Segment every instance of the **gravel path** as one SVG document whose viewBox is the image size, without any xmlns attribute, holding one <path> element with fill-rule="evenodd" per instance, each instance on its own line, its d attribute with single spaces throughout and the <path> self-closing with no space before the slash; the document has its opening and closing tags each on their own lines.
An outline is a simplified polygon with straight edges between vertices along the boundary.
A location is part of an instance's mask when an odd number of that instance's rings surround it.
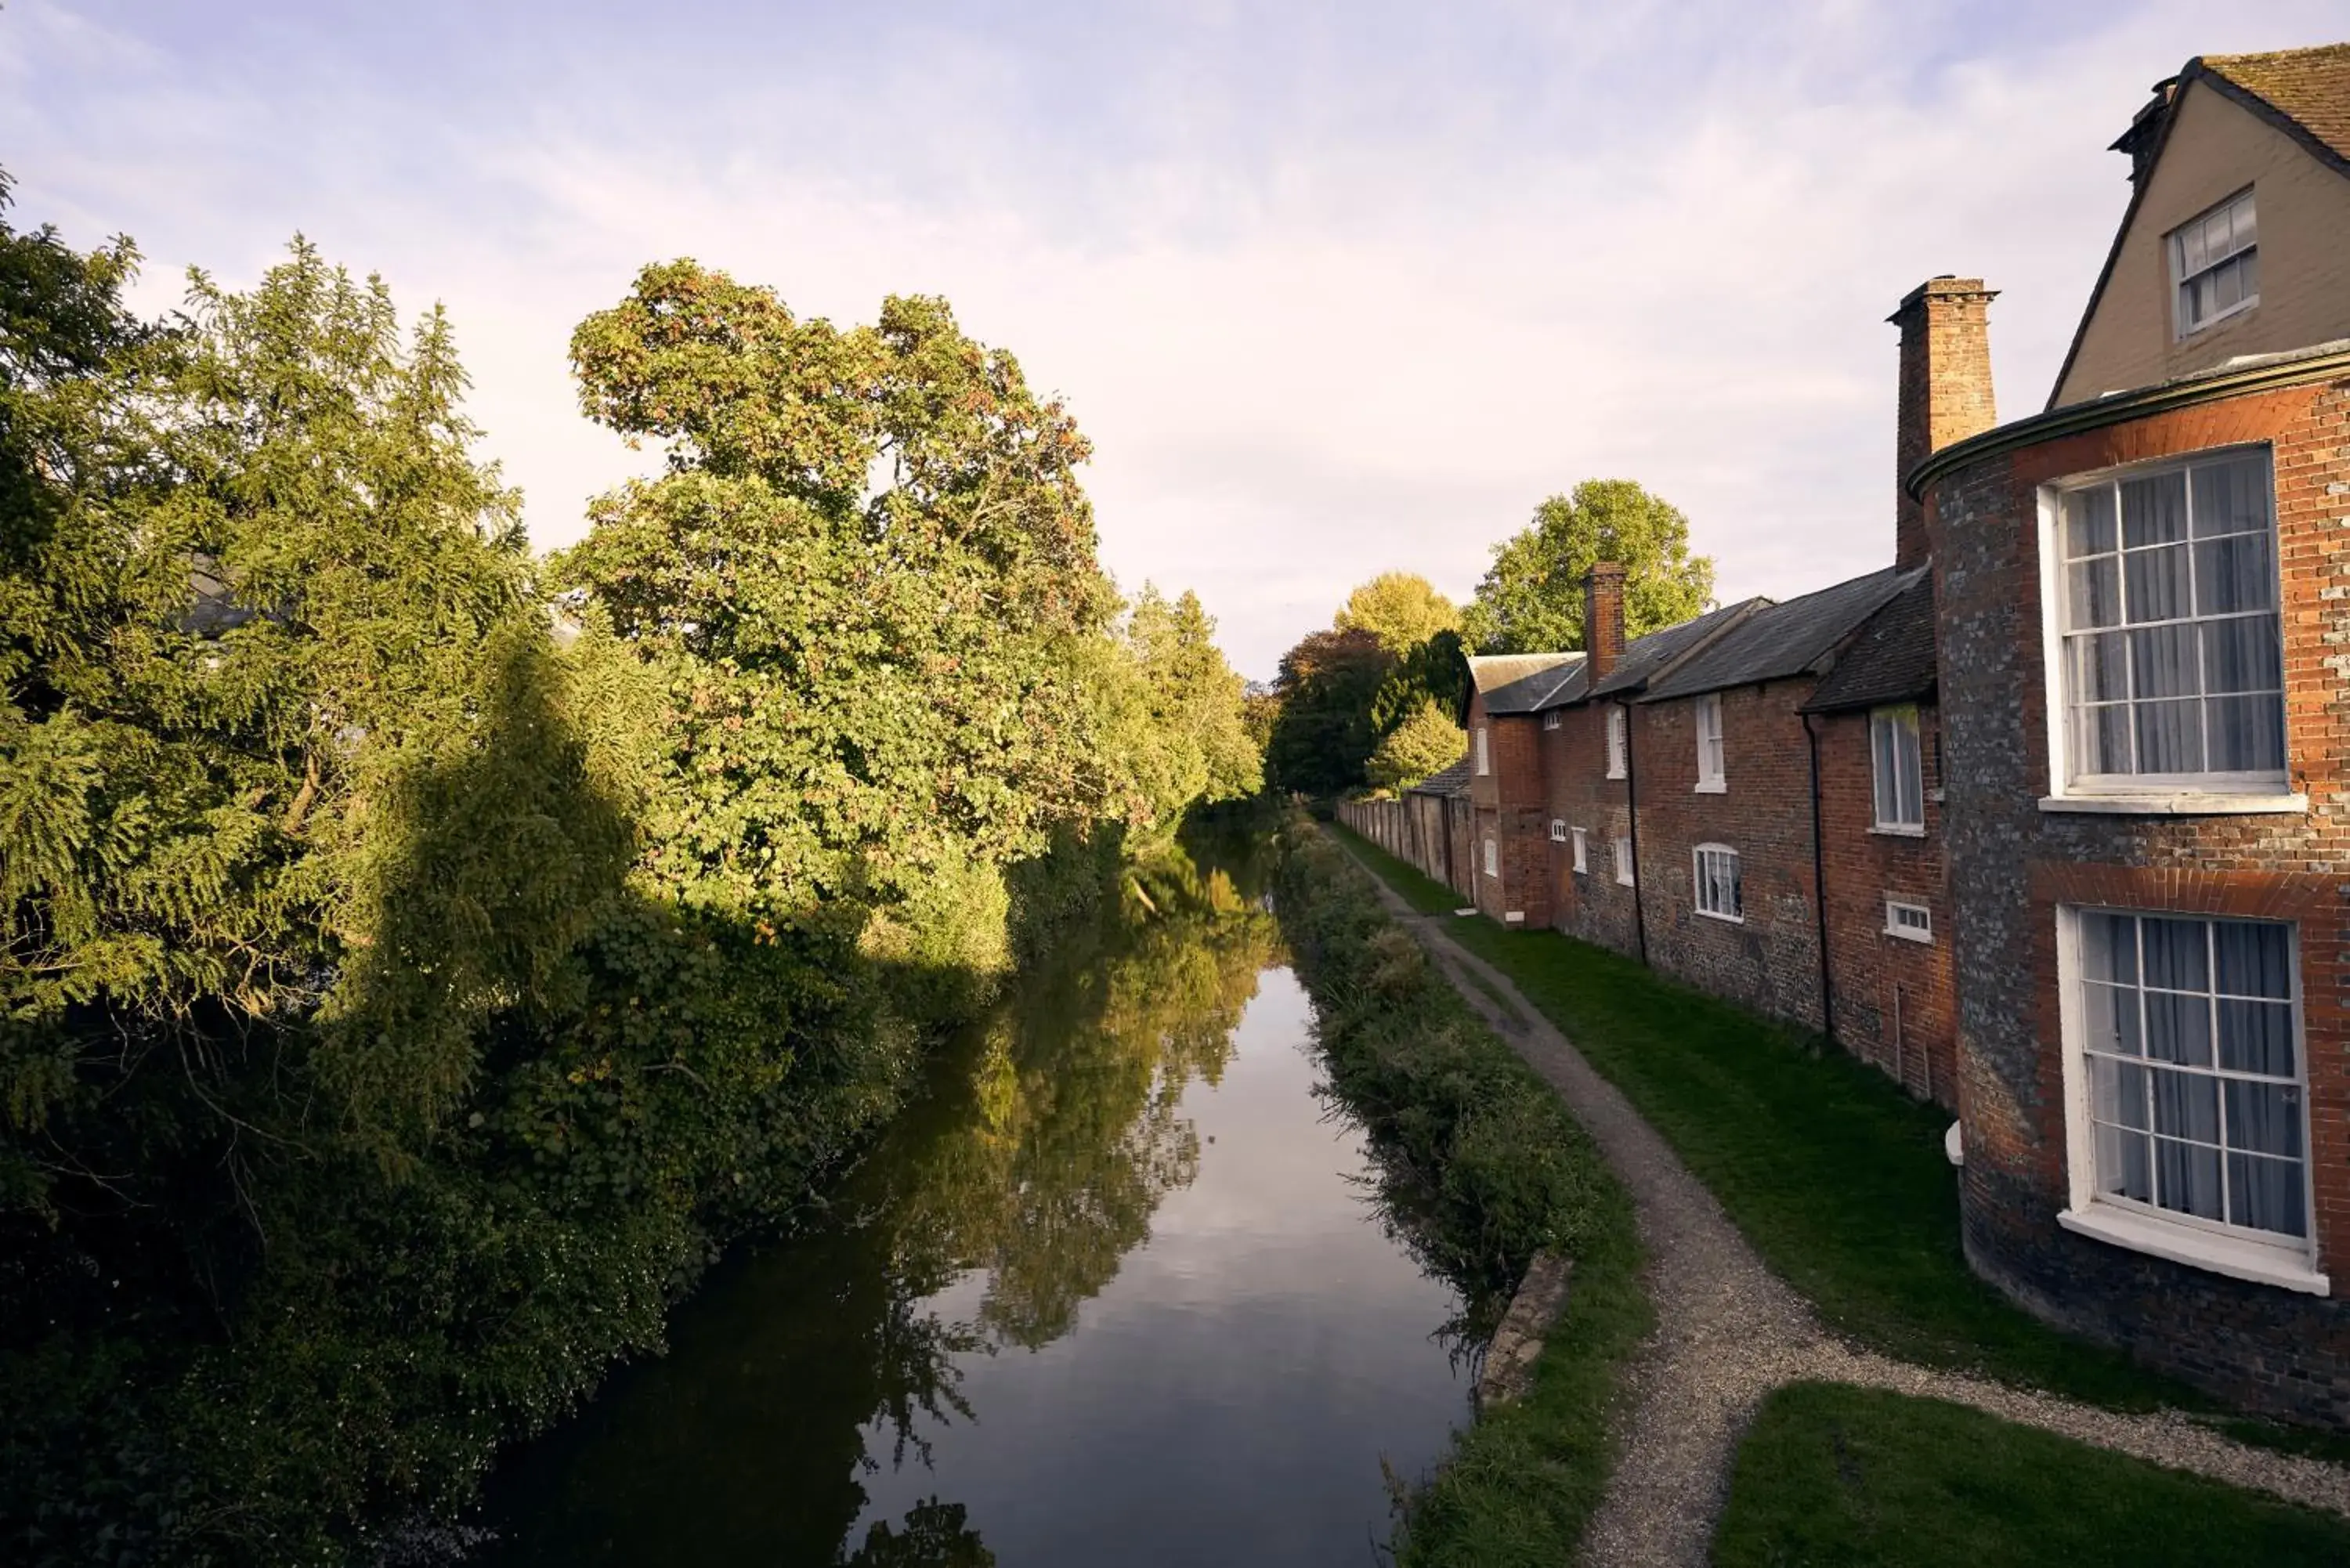
<svg viewBox="0 0 2350 1568">
<path fill-rule="evenodd" d="M 1385 905 L 1422 943 L 1461 995 L 1559 1092 L 1630 1190 L 1649 1260 L 1645 1281 L 1659 1325 L 1630 1363 L 1617 1413 L 1620 1455 L 1583 1548 L 1590 1565 L 1701 1565 L 1726 1499 L 1732 1452 L 1763 1397 L 1797 1379 L 1855 1384 L 1946 1400 L 2133 1456 L 2350 1517 L 2350 1469 L 2242 1445 L 2177 1414 L 2129 1415 L 1898 1361 L 1844 1343 L 1821 1326 L 1808 1303 L 1768 1270 L 1708 1191 L 1635 1109 L 1501 973 L 1451 940 L 1442 917 L 1420 917 L 1374 876 Z"/>
</svg>

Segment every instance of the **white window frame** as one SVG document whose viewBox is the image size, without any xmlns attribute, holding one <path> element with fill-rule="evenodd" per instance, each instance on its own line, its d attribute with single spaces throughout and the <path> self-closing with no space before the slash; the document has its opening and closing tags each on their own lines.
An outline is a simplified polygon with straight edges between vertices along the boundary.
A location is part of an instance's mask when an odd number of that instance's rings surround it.
<svg viewBox="0 0 2350 1568">
<path fill-rule="evenodd" d="M 1743 923 L 1742 864 L 1738 851 L 1724 844 L 1711 843 L 1695 846 L 1692 850 L 1692 907 L 1695 913 L 1705 918 L 1731 923 Z M 1716 877 L 1709 876 L 1707 867 L 1708 857 L 1727 857 L 1730 880 L 1728 888 L 1735 908 L 1728 911 L 1709 906 L 1708 889 L 1720 885 Z"/>
<path fill-rule="evenodd" d="M 1490 775 L 1490 745 L 1487 727 L 1481 725 L 1474 732 L 1475 773 L 1480 776 Z"/>
<path fill-rule="evenodd" d="M 1626 887 L 1636 887 L 1636 870 L 1634 863 L 1633 842 L 1629 834 L 1617 836 L 1615 839 L 1615 851 L 1616 882 Z"/>
<path fill-rule="evenodd" d="M 1696 697 L 1693 706 L 1697 762 L 1696 793 L 1726 793 L 1726 744 L 1723 730 L 1723 715 L 1721 693 L 1713 692 Z"/>
<path fill-rule="evenodd" d="M 1898 898 L 1889 895 L 1886 898 L 1885 935 L 1929 946 L 1934 942 L 1930 906 L 1913 900 Z M 1909 924 L 1904 924 L 1902 916 L 1916 917 Z"/>
<path fill-rule="evenodd" d="M 1486 877 L 1499 879 L 1497 839 L 1490 834 L 1482 839 L 1482 871 Z"/>
<path fill-rule="evenodd" d="M 1543 727 L 1544 731 L 1555 731 L 1561 729 L 1563 722 L 1563 713 L 1557 710 L 1552 710 L 1544 713 Z"/>
<path fill-rule="evenodd" d="M 1588 875 L 1587 831 L 1579 826 L 1570 829 L 1572 847 L 1572 868 L 1576 875 Z"/>
<path fill-rule="evenodd" d="M 1607 777 L 1610 779 L 1624 779 L 1627 773 L 1627 722 L 1626 710 L 1620 706 L 1612 706 L 1607 710 Z"/>
<path fill-rule="evenodd" d="M 1922 836 L 1925 832 L 1922 731 L 1919 710 L 1914 703 L 1877 708 L 1868 713 L 1872 771 L 1872 832 L 1908 836 Z M 1888 792 L 1885 768 L 1889 755 L 1894 766 L 1890 793 L 1895 816 L 1886 816 Z"/>
<path fill-rule="evenodd" d="M 1567 839 L 1567 830 L 1563 819 L 1553 818 L 1549 824 L 1549 837 L 1552 842 L 1564 844 Z"/>
<path fill-rule="evenodd" d="M 2291 792 L 2291 728 L 2283 737 L 2285 767 L 2275 772 L 2154 774 L 2075 774 L 2072 769 L 2072 711 L 2067 676 L 2063 520 L 2065 498 L 2077 491 L 2159 472 L 2259 454 L 2270 462 L 2272 566 L 2280 576 L 2275 587 L 2280 639 L 2284 635 L 2281 551 L 2277 533 L 2272 450 L 2264 442 L 2208 449 L 2074 476 L 2040 488 L 2038 495 L 2043 659 L 2046 693 L 2048 793 L 2038 804 L 2043 812 L 2106 812 L 2137 815 L 2306 813 L 2307 794 Z"/>
<path fill-rule="evenodd" d="M 2183 340 L 2259 305 L 2257 215 L 2253 188 L 2246 187 L 2193 216 L 2164 235 L 2172 286 L 2174 340 Z M 2238 272 L 2240 290 L 2243 273 L 2250 272 L 2252 285 L 2232 304 L 2199 317 L 2192 317 L 2190 304 L 2197 284 L 2210 278 L 2216 293 L 2219 273 L 2232 265 Z M 2220 243 L 2228 248 L 2213 253 L 2210 228 L 2216 220 L 2227 220 L 2217 225 L 2229 233 Z"/>
<path fill-rule="evenodd" d="M 2319 1296 L 2331 1295 L 2330 1279 L 2316 1269 L 2319 1216 L 2313 1189 L 2317 1158 L 2307 1090 L 2309 1041 L 2303 1009 L 2299 927 L 2291 921 L 2259 922 L 2286 926 L 2297 1083 L 2301 1089 L 2303 1199 L 2309 1236 L 2298 1239 L 2166 1210 L 2097 1189 L 2087 1054 L 2081 916 L 2092 913 L 2223 922 L 2231 918 L 2186 911 L 2095 906 L 2060 906 L 2056 911 L 2060 1021 L 2070 1203 L 2057 1217 L 2064 1230 L 2224 1275 Z"/>
</svg>

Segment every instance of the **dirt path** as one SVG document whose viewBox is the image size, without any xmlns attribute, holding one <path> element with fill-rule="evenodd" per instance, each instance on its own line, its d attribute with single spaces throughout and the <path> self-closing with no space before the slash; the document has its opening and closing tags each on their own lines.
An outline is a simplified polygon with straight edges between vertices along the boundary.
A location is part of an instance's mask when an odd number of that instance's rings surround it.
<svg viewBox="0 0 2350 1568">
<path fill-rule="evenodd" d="M 1502 973 L 1452 941 L 1442 917 L 1418 916 L 1374 874 L 1383 903 L 1419 940 L 1461 997 L 1557 1090 L 1630 1190 L 1648 1262 L 1645 1281 L 1659 1324 L 1633 1358 L 1617 1416 L 1622 1448 L 1606 1494 L 1584 1542 L 1583 1560 L 1595 1567 L 1702 1564 L 1726 1498 L 1733 1450 L 1762 1398 L 1783 1383 L 1810 1379 L 1860 1385 L 1952 1402 L 2133 1456 L 2350 1517 L 2350 1469 L 2242 1445 L 2175 1414 L 2129 1415 L 1895 1360 L 1845 1344 L 1820 1325 L 1808 1303 L 1772 1273 L 1668 1144 Z"/>
</svg>

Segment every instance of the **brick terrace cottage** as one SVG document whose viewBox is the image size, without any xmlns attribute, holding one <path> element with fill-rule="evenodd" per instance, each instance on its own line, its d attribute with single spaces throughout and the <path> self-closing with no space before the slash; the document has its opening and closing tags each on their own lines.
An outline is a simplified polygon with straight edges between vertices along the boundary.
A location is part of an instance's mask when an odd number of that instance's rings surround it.
<svg viewBox="0 0 2350 1568">
<path fill-rule="evenodd" d="M 1589 652 L 1478 661 L 1469 714 L 1475 853 L 1440 861 L 1434 835 L 1397 830 L 1415 812 L 1450 825 L 1458 777 L 1421 786 L 1444 805 L 1357 803 L 1347 815 L 1502 919 L 1553 925 L 1835 1039 L 1960 1114 L 1965 1243 L 1974 1268 L 2028 1307 L 2259 1410 L 2350 1428 L 2350 1314 L 2333 1286 L 2350 1253 L 2350 46 L 2189 61 L 2115 143 L 2130 160 L 2133 195 L 2046 410 L 1996 424 L 1981 281 L 1937 277 L 1901 302 L 1894 564 L 1783 605 L 1753 599 L 1627 643 L 1619 573 L 1602 566 L 1587 584 Z"/>
</svg>

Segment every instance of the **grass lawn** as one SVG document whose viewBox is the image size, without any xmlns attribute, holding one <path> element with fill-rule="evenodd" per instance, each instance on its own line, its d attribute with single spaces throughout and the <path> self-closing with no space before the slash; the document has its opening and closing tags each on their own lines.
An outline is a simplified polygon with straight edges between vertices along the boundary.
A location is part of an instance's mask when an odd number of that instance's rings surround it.
<svg viewBox="0 0 2350 1568">
<path fill-rule="evenodd" d="M 2188 1387 L 2038 1324 L 1974 1276 L 1961 1256 L 1956 1181 L 1941 1147 L 1949 1113 L 1914 1101 L 1877 1070 L 1823 1043 L 1661 978 L 1631 961 L 1548 930 L 1510 930 L 1479 918 L 1449 922 L 1447 932 L 1509 977 L 1669 1140 L 1767 1262 L 1839 1329 L 1893 1354 L 1937 1365 L 1966 1367 L 2116 1407 L 2210 1407 Z M 1457 897 L 1341 827 L 1343 840 L 1419 908 L 1439 890 L 1450 909 Z"/>
<path fill-rule="evenodd" d="M 1434 879 L 1344 826 L 1334 822 L 1328 825 L 1360 858 L 1368 865 L 1417 911 L 1423 914 L 1444 914 L 1467 906 L 1467 901 L 1457 891 Z"/>
<path fill-rule="evenodd" d="M 2185 1568 L 2189 1564 L 2255 1563 L 2272 1568 L 2350 1563 L 2350 1523 L 1940 1402 L 1837 1386 L 1804 1383 L 1781 1390 L 1766 1401 L 1739 1452 L 1729 1502 L 1712 1549 L 1715 1568 L 1856 1565 L 1889 1568 L 2026 1568 L 2034 1563 L 2076 1568 Z"/>
</svg>

